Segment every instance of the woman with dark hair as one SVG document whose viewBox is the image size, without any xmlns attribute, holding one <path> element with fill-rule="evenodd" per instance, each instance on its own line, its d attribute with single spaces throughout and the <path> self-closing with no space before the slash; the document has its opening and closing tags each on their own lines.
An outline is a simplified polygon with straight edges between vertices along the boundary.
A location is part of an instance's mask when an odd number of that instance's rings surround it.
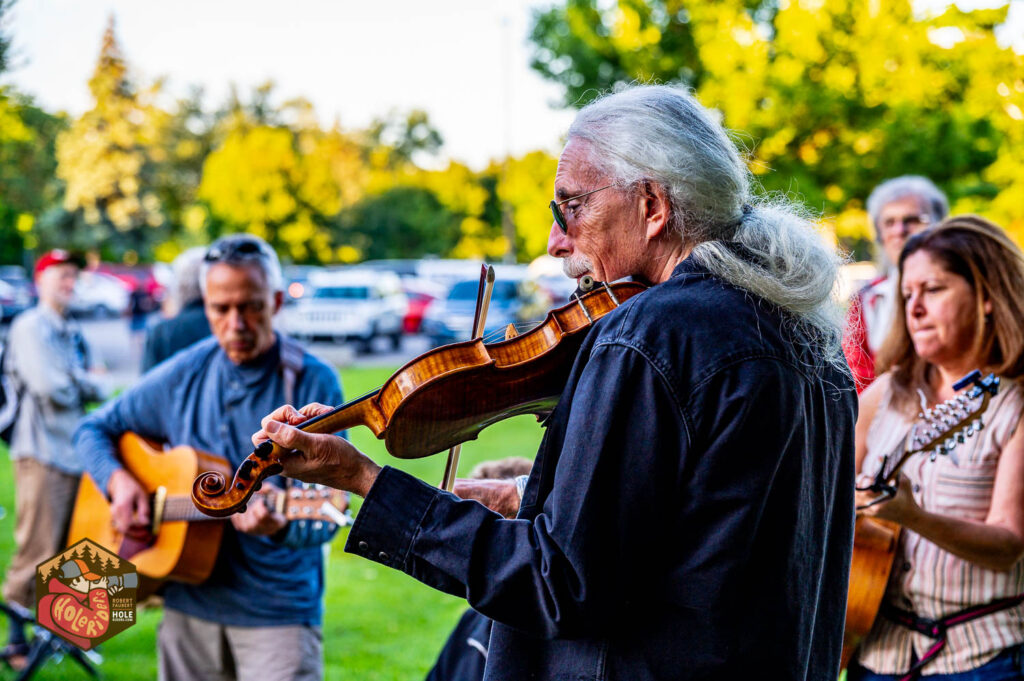
<svg viewBox="0 0 1024 681">
<path fill-rule="evenodd" d="M 879 370 L 885 373 L 862 394 L 858 423 L 856 460 L 862 483 L 878 470 L 884 456 L 901 446 L 918 412 L 955 396 L 952 384 L 975 368 L 1001 376 L 1001 387 L 984 414 L 985 429 L 956 448 L 955 455 L 931 460 L 928 453 L 916 454 L 903 466 L 895 498 L 866 508 L 863 513 L 896 522 L 903 527 L 882 610 L 848 672 L 848 681 L 925 678 L 932 680 L 1024 679 L 1024 502 L 1024 428 L 1019 428 L 1024 408 L 1021 380 L 1024 368 L 1024 255 L 999 227 L 975 215 L 950 218 L 908 240 L 899 258 L 899 301 L 904 307 L 879 355 Z M 858 491 L 858 506 L 871 502 L 878 495 Z"/>
</svg>

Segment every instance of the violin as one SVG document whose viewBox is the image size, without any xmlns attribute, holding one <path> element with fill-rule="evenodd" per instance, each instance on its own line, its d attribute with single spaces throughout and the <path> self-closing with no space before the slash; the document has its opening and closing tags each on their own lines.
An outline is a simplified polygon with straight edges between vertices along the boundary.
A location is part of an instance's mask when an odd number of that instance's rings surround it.
<svg viewBox="0 0 1024 681">
<path fill-rule="evenodd" d="M 477 437 L 486 426 L 522 414 L 535 414 L 540 421 L 556 406 L 584 338 L 592 324 L 630 298 L 647 290 L 643 284 L 632 282 L 609 284 L 591 281 L 588 293 L 583 284 L 568 304 L 548 312 L 543 322 L 519 336 L 510 328 L 505 340 L 487 344 L 482 337 L 435 348 L 409 361 L 376 390 L 308 420 L 296 427 L 311 433 L 333 433 L 356 426 L 367 426 L 395 458 L 409 459 L 430 456 Z M 244 510 L 248 500 L 266 478 L 282 471 L 280 457 L 288 452 L 268 439 L 255 448 L 240 465 L 229 485 L 221 472 L 207 472 L 194 479 L 191 499 L 199 510 L 212 517 L 224 517 Z"/>
</svg>

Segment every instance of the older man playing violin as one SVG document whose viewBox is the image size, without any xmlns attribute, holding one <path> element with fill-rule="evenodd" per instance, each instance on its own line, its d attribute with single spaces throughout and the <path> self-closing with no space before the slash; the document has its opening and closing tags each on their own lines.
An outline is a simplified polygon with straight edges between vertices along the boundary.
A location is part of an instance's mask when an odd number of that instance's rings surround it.
<svg viewBox="0 0 1024 681">
<path fill-rule="evenodd" d="M 295 426 L 329 408 L 316 404 L 276 409 L 253 437 L 296 450 L 282 459 L 286 475 L 351 491 L 366 497 L 345 549 L 405 572 L 431 586 L 466 598 L 471 606 L 494 621 L 484 678 L 510 679 L 828 679 L 838 672 L 853 523 L 853 440 L 855 392 L 840 349 L 840 315 L 830 300 L 838 260 L 806 221 L 783 203 L 754 202 L 745 163 L 712 115 L 681 89 L 647 86 L 604 97 L 578 112 L 558 165 L 549 253 L 563 259 L 567 275 L 611 282 L 628 276 L 652 286 L 595 323 L 582 346 L 541 445 L 516 519 L 506 519 L 478 503 L 447 494 L 391 467 L 382 468 L 339 437 L 307 433 Z"/>
</svg>

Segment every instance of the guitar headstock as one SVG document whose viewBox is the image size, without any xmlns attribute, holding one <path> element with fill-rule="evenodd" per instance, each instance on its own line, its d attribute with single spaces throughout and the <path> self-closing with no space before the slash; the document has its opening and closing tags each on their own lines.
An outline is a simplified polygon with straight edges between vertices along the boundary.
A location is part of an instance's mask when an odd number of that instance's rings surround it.
<svg viewBox="0 0 1024 681">
<path fill-rule="evenodd" d="M 338 524 L 338 514 L 344 513 L 348 506 L 346 494 L 342 491 L 332 488 L 300 484 L 293 484 L 286 492 L 287 497 L 284 506 L 283 513 L 288 520 L 316 520 Z M 325 503 L 337 511 L 333 512 L 324 509 Z"/>
<path fill-rule="evenodd" d="M 912 428 L 907 445 L 908 454 L 931 450 L 933 460 L 939 455 L 950 455 L 956 464 L 954 448 L 984 428 L 982 417 L 992 397 L 998 393 L 1000 379 L 992 374 L 982 379 L 980 371 L 975 370 L 954 384 L 953 388 L 958 391 L 972 385 L 969 390 L 919 414 L 918 419 Z"/>
</svg>

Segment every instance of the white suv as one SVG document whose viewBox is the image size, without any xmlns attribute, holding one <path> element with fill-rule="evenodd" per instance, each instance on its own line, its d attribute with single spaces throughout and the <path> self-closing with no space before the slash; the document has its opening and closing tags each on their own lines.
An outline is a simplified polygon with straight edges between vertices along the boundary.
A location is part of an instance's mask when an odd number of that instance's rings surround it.
<svg viewBox="0 0 1024 681">
<path fill-rule="evenodd" d="M 386 337 L 397 350 L 401 345 L 402 319 L 407 307 L 407 300 L 402 290 L 399 277 L 395 273 L 352 268 L 343 270 L 310 273 L 308 281 L 313 290 L 311 295 L 305 296 L 294 305 L 283 310 L 283 327 L 293 336 L 301 340 L 328 340 L 357 342 L 361 351 L 372 352 L 375 338 Z"/>
</svg>

